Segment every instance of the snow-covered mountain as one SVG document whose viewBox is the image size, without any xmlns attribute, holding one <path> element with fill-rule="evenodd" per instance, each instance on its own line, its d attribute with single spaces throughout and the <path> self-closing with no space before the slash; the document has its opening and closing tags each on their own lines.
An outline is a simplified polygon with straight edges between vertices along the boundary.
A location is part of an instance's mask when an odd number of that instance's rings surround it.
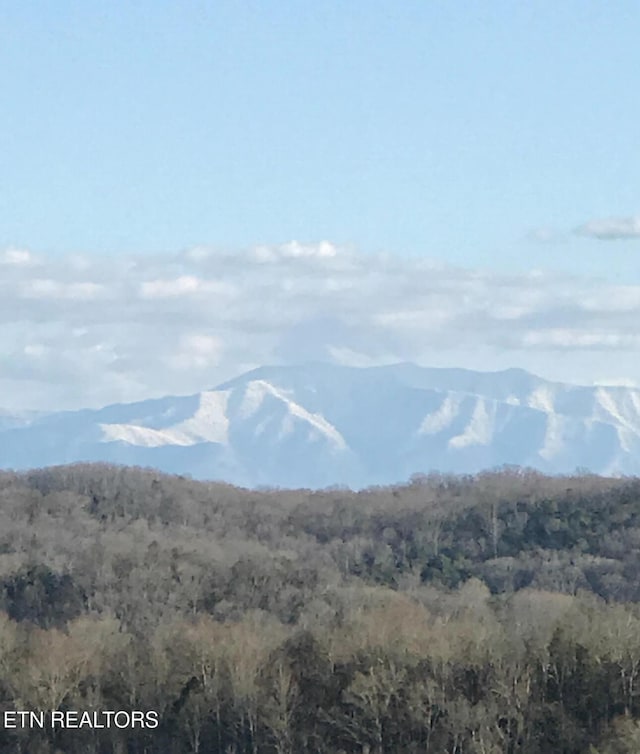
<svg viewBox="0 0 640 754">
<path fill-rule="evenodd" d="M 65 412 L 0 421 L 0 467 L 19 469 L 80 461 L 104 461 L 147 466 L 204 479 L 219 479 L 247 486 L 269 485 L 318 487 L 342 483 L 355 487 L 404 481 L 412 474 L 431 470 L 471 472 L 506 464 L 534 467 L 551 473 L 572 471 L 581 466 L 602 474 L 640 474 L 640 389 L 624 387 L 586 387 L 550 382 L 518 369 L 495 372 L 424 368 L 409 364 L 362 369 L 319 364 L 260 368 L 200 394 L 109 406 L 102 409 Z"/>
</svg>

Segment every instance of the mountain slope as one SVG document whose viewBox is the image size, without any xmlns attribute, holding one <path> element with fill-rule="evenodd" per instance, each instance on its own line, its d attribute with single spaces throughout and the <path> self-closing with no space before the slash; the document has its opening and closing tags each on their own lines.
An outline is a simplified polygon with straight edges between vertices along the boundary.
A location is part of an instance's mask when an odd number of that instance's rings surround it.
<svg viewBox="0 0 640 754">
<path fill-rule="evenodd" d="M 504 464 L 531 466 L 550 473 L 569 472 L 580 466 L 602 474 L 640 474 L 640 390 L 623 387 L 582 387 L 550 382 L 518 369 L 489 373 L 458 369 L 431 369 L 408 364 L 362 369 L 316 364 L 288 367 L 262 367 L 200 394 L 109 406 L 103 409 L 63 412 L 0 423 L 0 467 L 18 469 L 80 461 L 104 461 L 157 467 L 163 470 L 250 486 L 269 485 L 318 487 L 341 483 L 356 487 L 395 482 L 429 470 L 469 472 Z"/>
</svg>

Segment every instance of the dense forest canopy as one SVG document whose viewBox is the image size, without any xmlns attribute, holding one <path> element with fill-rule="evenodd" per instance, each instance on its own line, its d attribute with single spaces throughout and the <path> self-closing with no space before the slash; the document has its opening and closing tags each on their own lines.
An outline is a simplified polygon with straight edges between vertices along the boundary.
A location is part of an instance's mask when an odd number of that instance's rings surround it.
<svg viewBox="0 0 640 754">
<path fill-rule="evenodd" d="M 473 476 L 421 475 L 393 488 L 253 491 L 159 474 L 150 470 L 99 465 L 76 465 L 0 475 L 0 699 L 3 710 L 156 710 L 160 719 L 156 730 L 0 730 L 2 752 L 219 752 L 223 754 L 445 754 L 620 754 L 640 751 L 640 479 L 606 479 L 587 474 L 551 478 L 529 470 L 506 468 Z"/>
</svg>

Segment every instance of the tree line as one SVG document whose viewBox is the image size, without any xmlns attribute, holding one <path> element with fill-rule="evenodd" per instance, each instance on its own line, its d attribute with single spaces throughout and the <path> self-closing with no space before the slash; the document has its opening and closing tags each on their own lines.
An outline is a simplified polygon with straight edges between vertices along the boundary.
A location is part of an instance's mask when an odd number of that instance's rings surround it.
<svg viewBox="0 0 640 754">
<path fill-rule="evenodd" d="M 640 479 L 606 479 L 587 474 L 550 478 L 530 470 L 508 468 L 467 476 L 435 474 L 415 476 L 408 484 L 363 490 L 247 490 L 134 468 L 87 464 L 0 475 L 0 710 L 155 710 L 160 722 L 155 730 L 0 729 L 0 750 L 32 754 L 60 752 L 274 754 L 620 754 L 640 751 Z"/>
</svg>

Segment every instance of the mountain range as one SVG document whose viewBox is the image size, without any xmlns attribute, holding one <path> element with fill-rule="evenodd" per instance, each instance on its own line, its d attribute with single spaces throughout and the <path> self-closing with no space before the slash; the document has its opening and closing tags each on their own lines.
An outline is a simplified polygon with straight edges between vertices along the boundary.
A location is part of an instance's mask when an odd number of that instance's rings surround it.
<svg viewBox="0 0 640 754">
<path fill-rule="evenodd" d="M 0 467 L 19 470 L 82 461 L 97 461 L 155 467 L 164 472 L 190 475 L 199 479 L 217 479 L 244 486 L 322 487 L 341 484 L 356 488 L 405 481 L 413 474 L 434 471 L 470 473 L 506 464 L 537 468 L 548 473 L 569 473 L 579 467 L 605 475 L 640 474 L 640 389 L 612 386 L 578 386 L 549 381 L 519 369 L 491 372 L 421 367 L 411 364 L 358 368 L 321 364 L 261 367 L 214 388 L 191 396 L 168 397 L 91 409 L 40 414 L 0 415 Z"/>
</svg>

